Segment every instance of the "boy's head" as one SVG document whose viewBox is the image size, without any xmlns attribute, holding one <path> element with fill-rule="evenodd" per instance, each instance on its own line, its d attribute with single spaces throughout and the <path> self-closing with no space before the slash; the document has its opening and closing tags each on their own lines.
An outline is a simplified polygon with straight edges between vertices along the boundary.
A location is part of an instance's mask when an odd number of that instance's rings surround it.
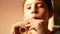
<svg viewBox="0 0 60 34">
<path fill-rule="evenodd" d="M 51 0 L 44 0 L 44 1 L 47 5 L 49 10 L 53 9 L 52 8 L 52 4 Z M 26 0 L 23 0 L 23 7 L 24 5 Z"/>
<path fill-rule="evenodd" d="M 36 19 L 42 19 L 46 21 L 48 21 L 48 19 L 52 16 L 51 12 L 52 13 L 51 9 L 52 11 L 52 5 L 51 0 L 24 0 L 24 16 L 25 20 Z"/>
</svg>

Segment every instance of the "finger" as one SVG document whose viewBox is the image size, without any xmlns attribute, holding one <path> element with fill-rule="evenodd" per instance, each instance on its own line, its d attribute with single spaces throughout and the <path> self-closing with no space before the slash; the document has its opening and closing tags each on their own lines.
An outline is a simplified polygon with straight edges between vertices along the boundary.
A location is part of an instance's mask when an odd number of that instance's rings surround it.
<svg viewBox="0 0 60 34">
<path fill-rule="evenodd" d="M 13 25 L 12 24 L 11 33 L 12 34 L 21 34 L 19 32 L 19 28 L 24 24 L 22 23 L 17 23 Z"/>
<path fill-rule="evenodd" d="M 29 30 L 33 30 L 32 29 L 36 31 L 37 31 L 37 28 L 39 28 L 35 25 L 34 25 L 30 27 Z"/>
<path fill-rule="evenodd" d="M 11 33 L 12 34 L 20 34 L 19 31 L 19 27 L 21 26 L 12 26 Z"/>
<path fill-rule="evenodd" d="M 32 24 L 29 24 L 25 25 L 25 27 L 30 27 L 31 25 Z"/>
<path fill-rule="evenodd" d="M 14 28 L 14 33 L 16 34 L 20 34 L 19 29 L 20 27 L 19 26 Z"/>
<path fill-rule="evenodd" d="M 28 34 L 39 34 L 34 30 L 33 29 L 29 31 L 28 30 Z"/>
</svg>

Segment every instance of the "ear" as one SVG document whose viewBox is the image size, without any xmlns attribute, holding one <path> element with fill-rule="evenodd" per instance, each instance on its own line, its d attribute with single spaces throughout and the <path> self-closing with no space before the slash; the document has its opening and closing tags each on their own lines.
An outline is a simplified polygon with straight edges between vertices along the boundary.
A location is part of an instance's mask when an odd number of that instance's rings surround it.
<svg viewBox="0 0 60 34">
<path fill-rule="evenodd" d="M 49 16 L 50 19 L 54 14 L 54 10 L 52 9 L 50 10 L 48 11 L 50 11 L 48 16 Z"/>
</svg>

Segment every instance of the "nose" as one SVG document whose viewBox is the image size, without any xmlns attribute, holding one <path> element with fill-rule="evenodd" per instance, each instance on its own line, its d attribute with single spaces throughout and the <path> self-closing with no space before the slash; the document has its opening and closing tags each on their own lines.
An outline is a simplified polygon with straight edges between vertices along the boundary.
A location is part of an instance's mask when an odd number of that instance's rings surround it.
<svg viewBox="0 0 60 34">
<path fill-rule="evenodd" d="M 38 10 L 37 10 L 36 6 L 32 6 L 31 13 L 34 14 L 38 14 Z"/>
</svg>

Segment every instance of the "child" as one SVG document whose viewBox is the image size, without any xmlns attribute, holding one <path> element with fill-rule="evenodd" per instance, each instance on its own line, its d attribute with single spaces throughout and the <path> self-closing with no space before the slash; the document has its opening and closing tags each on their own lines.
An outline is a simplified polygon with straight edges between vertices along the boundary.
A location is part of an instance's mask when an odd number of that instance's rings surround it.
<svg viewBox="0 0 60 34">
<path fill-rule="evenodd" d="M 33 30 L 32 34 L 48 34 L 49 33 L 48 26 L 48 22 L 49 18 L 53 15 L 53 12 L 51 0 L 24 0 L 24 5 L 23 3 L 24 9 L 24 21 L 14 25 L 12 28 L 12 32 L 11 30 L 12 34 L 21 34 L 19 31 L 19 27 L 20 29 L 22 25 L 23 26 L 27 28 L 28 30 L 28 32 L 32 30 Z M 37 33 L 34 33 L 35 32 Z"/>
</svg>

